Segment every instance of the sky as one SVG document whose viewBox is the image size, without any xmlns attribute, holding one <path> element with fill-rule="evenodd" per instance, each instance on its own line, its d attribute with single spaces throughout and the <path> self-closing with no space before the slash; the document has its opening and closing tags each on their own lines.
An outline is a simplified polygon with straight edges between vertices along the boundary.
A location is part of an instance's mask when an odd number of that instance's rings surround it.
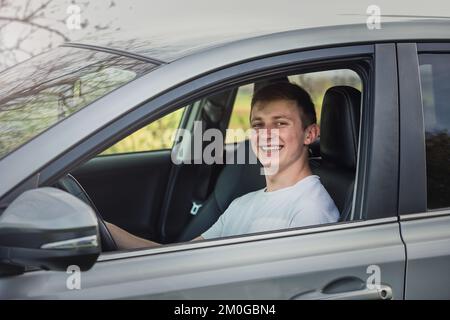
<svg viewBox="0 0 450 320">
<path fill-rule="evenodd" d="M 100 29 L 107 31 L 115 31 L 151 34 L 173 37 L 181 33 L 208 34 L 220 33 L 224 31 L 228 33 L 245 32 L 271 32 L 318 26 L 352 23 L 365 23 L 368 16 L 367 9 L 370 5 L 377 5 L 380 9 L 382 22 L 390 20 L 401 20 L 406 18 L 385 18 L 384 15 L 410 15 L 450 17 L 450 0 L 407 1 L 391 0 L 342 0 L 338 1 L 324 0 L 225 0 L 127 0 L 52 0 L 51 4 L 45 12 L 45 17 L 38 22 L 54 27 L 72 41 L 96 32 Z M 63 42 L 63 38 L 53 35 L 50 40 L 49 34 L 42 30 L 23 43 L 23 48 L 33 55 L 41 52 L 46 45 L 56 46 Z M 6 28 L 0 29 L 0 49 L 14 46 L 27 27 L 15 22 Z M 72 4 L 80 8 L 79 16 L 83 26 L 79 29 L 69 29 L 66 22 L 75 13 L 67 11 Z M 0 7 L 0 26 L 2 16 L 8 15 L 10 8 Z M 24 6 L 27 0 L 8 0 L 16 6 Z M 28 57 L 24 52 L 17 52 L 20 61 Z M 48 0 L 32 0 L 35 6 Z"/>
<path fill-rule="evenodd" d="M 120 26 L 122 30 L 134 30 L 141 29 L 157 33 L 187 32 L 226 29 L 230 31 L 251 30 L 282 30 L 316 26 L 350 23 L 365 23 L 367 17 L 366 11 L 369 5 L 377 5 L 380 9 L 382 15 L 394 14 L 411 15 L 440 16 L 446 15 L 450 17 L 450 1 L 446 0 L 409 1 L 387 0 L 343 0 L 339 1 L 321 0 L 229 0 L 225 1 L 211 0 L 127 0 L 116 0 L 114 7 L 106 9 L 101 7 L 101 1 L 96 0 L 100 4 L 92 6 L 80 14 L 91 21 L 105 22 L 113 20 L 115 26 Z M 61 9 L 65 7 L 63 3 L 68 3 L 72 1 L 61 1 Z M 82 34 L 83 30 L 75 30 L 71 32 Z"/>
</svg>

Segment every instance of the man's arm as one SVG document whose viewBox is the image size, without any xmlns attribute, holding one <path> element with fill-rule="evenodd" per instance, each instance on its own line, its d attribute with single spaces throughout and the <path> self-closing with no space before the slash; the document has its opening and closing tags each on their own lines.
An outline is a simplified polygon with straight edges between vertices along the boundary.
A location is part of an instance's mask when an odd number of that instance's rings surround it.
<svg viewBox="0 0 450 320">
<path fill-rule="evenodd" d="M 142 248 L 148 248 L 160 246 L 161 244 L 151 241 L 135 236 L 115 225 L 105 221 L 108 229 L 110 230 L 111 234 L 117 245 L 119 250 L 133 249 Z M 224 217 L 230 214 L 230 209 L 237 205 L 239 198 L 233 200 L 227 209 L 220 217 L 213 226 L 204 233 L 207 239 L 213 238 L 217 238 L 221 236 L 224 225 Z M 206 240 L 203 236 L 199 236 L 190 241 Z"/>
<path fill-rule="evenodd" d="M 159 246 L 161 244 L 135 236 L 121 228 L 113 224 L 109 223 L 105 221 L 106 225 L 115 241 L 117 245 L 119 250 L 128 249 L 146 248 Z"/>
<path fill-rule="evenodd" d="M 119 227 L 113 224 L 109 223 L 105 221 L 106 225 L 115 241 L 117 245 L 119 250 L 131 249 L 146 248 L 156 247 L 161 245 L 161 244 L 145 239 L 135 236 Z M 199 236 L 191 241 L 203 240 L 203 237 Z"/>
</svg>

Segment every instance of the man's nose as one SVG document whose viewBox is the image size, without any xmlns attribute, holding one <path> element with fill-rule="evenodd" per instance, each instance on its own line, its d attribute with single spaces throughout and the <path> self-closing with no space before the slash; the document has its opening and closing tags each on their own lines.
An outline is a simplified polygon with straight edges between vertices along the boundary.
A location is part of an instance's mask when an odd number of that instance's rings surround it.
<svg viewBox="0 0 450 320">
<path fill-rule="evenodd" d="M 258 130 L 258 137 L 261 139 L 269 140 L 276 139 L 278 136 L 279 132 L 278 132 L 279 130 L 275 128 L 267 127 L 268 128 L 263 128 Z"/>
</svg>

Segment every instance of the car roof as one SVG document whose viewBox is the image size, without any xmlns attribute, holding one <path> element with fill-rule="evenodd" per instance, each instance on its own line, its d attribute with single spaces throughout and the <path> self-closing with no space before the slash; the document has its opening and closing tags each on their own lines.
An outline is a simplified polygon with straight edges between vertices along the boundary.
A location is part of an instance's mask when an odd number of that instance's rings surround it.
<svg viewBox="0 0 450 320">
<path fill-rule="evenodd" d="M 323 47 L 340 44 L 347 44 L 368 43 L 390 41 L 450 40 L 450 20 L 427 19 L 396 22 L 385 22 L 380 24 L 381 28 L 370 30 L 366 24 L 352 24 L 301 29 L 272 33 L 261 31 L 244 31 L 240 33 L 231 33 L 224 31 L 219 31 L 200 34 L 188 34 L 181 33 L 173 35 L 149 35 L 144 32 L 136 33 L 109 33 L 87 37 L 81 40 L 64 44 L 64 46 L 75 46 L 96 49 L 105 49 L 145 58 L 161 63 L 169 63 L 183 57 L 224 47 L 230 50 L 240 50 L 244 47 L 247 52 L 253 48 L 255 52 L 264 47 L 272 47 L 274 51 L 280 52 L 284 48 L 291 49 L 294 42 L 296 49 Z"/>
</svg>

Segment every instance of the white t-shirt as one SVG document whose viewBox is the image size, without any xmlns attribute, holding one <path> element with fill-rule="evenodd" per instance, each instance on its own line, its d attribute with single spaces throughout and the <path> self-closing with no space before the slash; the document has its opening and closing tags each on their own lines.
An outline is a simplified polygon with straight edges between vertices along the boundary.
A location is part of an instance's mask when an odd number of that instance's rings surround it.
<svg viewBox="0 0 450 320">
<path fill-rule="evenodd" d="M 337 222 L 339 218 L 339 212 L 334 202 L 320 181 L 320 178 L 316 175 L 311 175 L 302 179 L 294 185 L 289 187 L 266 193 L 265 188 L 245 195 L 235 199 L 212 227 L 201 235 L 206 239 L 282 229 Z"/>
</svg>

